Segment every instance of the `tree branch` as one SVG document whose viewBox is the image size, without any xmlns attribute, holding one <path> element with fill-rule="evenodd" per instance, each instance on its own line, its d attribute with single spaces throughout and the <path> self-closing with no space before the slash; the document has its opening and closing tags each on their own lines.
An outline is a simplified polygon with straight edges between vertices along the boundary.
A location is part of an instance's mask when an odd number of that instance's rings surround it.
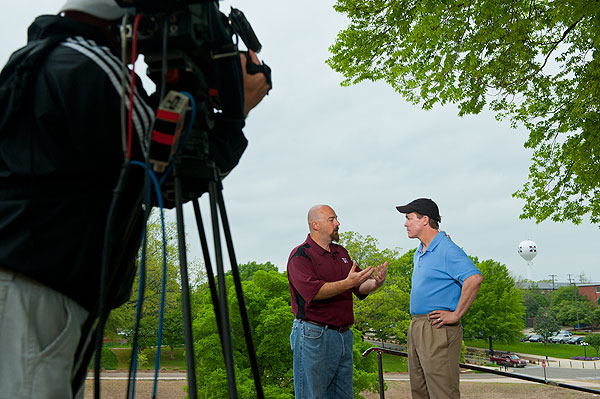
<svg viewBox="0 0 600 399">
<path fill-rule="evenodd" d="M 541 71 L 546 65 L 548 61 L 550 56 L 556 49 L 558 45 L 564 41 L 566 37 L 569 33 L 572 30 L 582 21 L 585 16 L 586 15 L 582 15 L 578 20 L 571 25 L 563 32 L 562 36 L 558 41 L 554 42 L 554 44 L 546 56 L 544 62 L 539 68 L 537 72 Z"/>
</svg>

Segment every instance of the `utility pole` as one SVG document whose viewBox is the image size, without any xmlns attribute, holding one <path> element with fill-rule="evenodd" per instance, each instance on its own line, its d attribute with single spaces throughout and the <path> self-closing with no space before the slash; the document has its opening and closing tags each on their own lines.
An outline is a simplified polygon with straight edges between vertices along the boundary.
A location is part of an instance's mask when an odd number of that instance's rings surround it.
<svg viewBox="0 0 600 399">
<path fill-rule="evenodd" d="M 555 277 L 556 277 L 558 276 L 554 274 L 550 274 L 552 275 L 548 275 L 552 278 L 552 289 L 554 292 L 555 288 Z"/>
<path fill-rule="evenodd" d="M 576 282 L 573 278 L 574 293 L 576 309 L 577 319 L 577 323 L 576 330 L 578 330 L 580 325 L 579 319 L 578 306 L 578 302 L 577 297 L 578 289 L 576 283 Z M 570 285 L 571 283 L 571 274 L 568 274 L 569 282 Z"/>
</svg>

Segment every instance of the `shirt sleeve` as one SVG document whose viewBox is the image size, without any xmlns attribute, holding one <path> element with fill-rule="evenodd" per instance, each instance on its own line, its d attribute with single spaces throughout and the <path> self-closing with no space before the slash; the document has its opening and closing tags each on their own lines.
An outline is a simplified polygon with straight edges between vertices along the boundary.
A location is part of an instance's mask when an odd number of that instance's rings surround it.
<svg viewBox="0 0 600 399">
<path fill-rule="evenodd" d="M 313 263 L 307 256 L 298 255 L 291 258 L 288 264 L 288 278 L 292 286 L 296 291 L 305 301 L 307 308 L 319 290 L 326 282 L 317 278 Z"/>
<path fill-rule="evenodd" d="M 465 252 L 457 246 L 453 244 L 446 253 L 446 264 L 448 268 L 448 274 L 454 279 L 462 284 L 470 276 L 477 274 L 482 274 Z"/>
</svg>

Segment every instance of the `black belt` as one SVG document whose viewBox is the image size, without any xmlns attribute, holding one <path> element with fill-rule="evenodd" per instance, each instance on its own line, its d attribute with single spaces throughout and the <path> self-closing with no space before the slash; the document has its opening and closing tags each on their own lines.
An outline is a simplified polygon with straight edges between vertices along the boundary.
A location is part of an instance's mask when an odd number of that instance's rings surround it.
<svg viewBox="0 0 600 399">
<path fill-rule="evenodd" d="M 297 319 L 299 320 L 308 323 L 312 324 L 332 330 L 339 331 L 337 332 L 343 333 L 350 329 L 351 325 L 342 326 L 338 326 L 327 324 L 305 319 Z"/>
</svg>

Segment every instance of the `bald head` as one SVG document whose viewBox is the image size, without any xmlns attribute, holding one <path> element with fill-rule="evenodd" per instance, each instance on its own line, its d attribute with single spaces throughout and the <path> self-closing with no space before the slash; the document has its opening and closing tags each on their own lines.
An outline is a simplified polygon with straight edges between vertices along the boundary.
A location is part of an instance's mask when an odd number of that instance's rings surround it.
<svg viewBox="0 0 600 399">
<path fill-rule="evenodd" d="M 311 207 L 308 213 L 308 217 L 309 231 L 312 238 L 318 243 L 325 248 L 328 249 L 329 245 L 332 241 L 338 241 L 339 239 L 338 231 L 340 223 L 339 223 L 334 210 L 328 205 L 316 205 Z"/>
<path fill-rule="evenodd" d="M 309 209 L 308 215 L 307 219 L 308 219 L 309 230 L 312 231 L 314 230 L 312 223 L 323 219 L 324 209 L 325 207 L 329 210 L 334 211 L 327 205 L 315 205 Z"/>
</svg>

